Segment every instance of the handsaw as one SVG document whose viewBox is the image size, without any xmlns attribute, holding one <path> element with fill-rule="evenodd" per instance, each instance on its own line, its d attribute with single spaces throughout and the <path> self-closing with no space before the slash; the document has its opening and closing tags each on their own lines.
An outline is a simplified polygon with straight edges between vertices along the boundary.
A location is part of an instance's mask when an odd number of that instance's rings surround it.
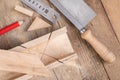
<svg viewBox="0 0 120 80">
<path fill-rule="evenodd" d="M 87 29 L 86 25 L 90 23 L 89 22 L 96 16 L 96 13 L 82 0 L 50 0 L 50 2 L 60 10 L 66 17 L 67 18 L 78 28 L 76 29 L 79 29 L 81 33 L 81 37 L 87 41 L 87 42 L 91 44 L 91 45 L 103 60 L 110 63 L 114 61 L 115 60 L 115 56 L 107 47 L 94 37 L 91 31 L 92 30 Z"/>
</svg>

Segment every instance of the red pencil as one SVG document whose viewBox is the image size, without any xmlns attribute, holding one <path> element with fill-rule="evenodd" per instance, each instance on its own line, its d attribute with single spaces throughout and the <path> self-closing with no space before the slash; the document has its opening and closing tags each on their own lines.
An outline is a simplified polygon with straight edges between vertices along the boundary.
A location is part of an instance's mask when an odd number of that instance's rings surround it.
<svg viewBox="0 0 120 80">
<path fill-rule="evenodd" d="M 0 35 L 2 35 L 10 31 L 15 28 L 16 28 L 24 23 L 22 22 L 24 21 L 18 21 L 14 23 L 9 25 L 4 28 L 3 27 L 0 31 Z"/>
</svg>

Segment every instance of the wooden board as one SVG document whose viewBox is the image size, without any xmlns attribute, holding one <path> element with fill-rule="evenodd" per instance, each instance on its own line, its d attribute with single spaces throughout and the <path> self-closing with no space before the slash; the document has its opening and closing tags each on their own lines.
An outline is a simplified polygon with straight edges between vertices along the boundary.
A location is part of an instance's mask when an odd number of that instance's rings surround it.
<svg viewBox="0 0 120 80">
<path fill-rule="evenodd" d="M 119 40 L 120 40 L 120 26 L 119 28 L 120 22 L 120 10 L 119 12 L 120 5 L 118 4 L 120 4 L 119 0 L 114 0 L 116 1 L 111 0 L 107 1 L 108 0 L 101 0 L 103 4 L 104 8 L 106 11 L 112 26 Z M 111 5 L 112 5 L 112 6 L 111 7 Z"/>
<path fill-rule="evenodd" d="M 119 12 L 120 5 L 118 4 L 120 4 L 119 0 L 114 0 L 116 1 L 111 0 L 107 1 L 108 0 L 101 0 L 101 1 L 106 12 L 106 16 L 107 15 L 110 22 L 111 26 L 113 29 L 114 33 L 112 34 L 117 33 L 113 36 L 115 36 L 119 43 L 120 39 L 120 26 L 119 28 L 120 22 L 119 23 L 120 19 L 120 10 Z M 119 54 L 119 49 L 120 49 L 119 45 L 115 45 L 115 40 L 114 42 L 112 37 L 111 40 L 112 38 L 112 42 L 110 43 L 112 47 L 113 45 L 115 48 L 114 49 L 116 50 L 114 50 L 117 57 L 117 60 L 113 63 L 115 64 L 109 65 L 105 65 L 105 67 L 109 76 L 111 80 L 119 80 L 120 78 L 120 73 L 119 75 L 120 71 L 120 67 L 119 69 L 120 65 L 119 66 L 120 61 L 120 58 L 118 52 Z"/>
<path fill-rule="evenodd" d="M 46 22 L 42 19 L 38 17 L 36 17 L 32 24 L 30 26 L 28 30 L 28 31 L 37 30 L 39 29 L 51 27 L 51 25 L 50 24 Z"/>
<path fill-rule="evenodd" d="M 23 53 L 10 51 L 4 50 L 0 50 L 0 70 L 13 72 L 24 73 L 35 75 L 46 76 L 50 76 L 50 73 L 40 60 L 40 58 L 38 56 L 30 54 Z"/>
</svg>

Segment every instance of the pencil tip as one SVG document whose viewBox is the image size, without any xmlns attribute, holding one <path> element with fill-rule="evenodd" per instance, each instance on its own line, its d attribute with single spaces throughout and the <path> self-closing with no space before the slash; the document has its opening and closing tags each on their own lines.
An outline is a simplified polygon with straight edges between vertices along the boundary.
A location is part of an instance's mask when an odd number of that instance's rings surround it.
<svg viewBox="0 0 120 80">
<path fill-rule="evenodd" d="M 22 25 L 24 21 L 18 21 L 20 25 Z"/>
</svg>

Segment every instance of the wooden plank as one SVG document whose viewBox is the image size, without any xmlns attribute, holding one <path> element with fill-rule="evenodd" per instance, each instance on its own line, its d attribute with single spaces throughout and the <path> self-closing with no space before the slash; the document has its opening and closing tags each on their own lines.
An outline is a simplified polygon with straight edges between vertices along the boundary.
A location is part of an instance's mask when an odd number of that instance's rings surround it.
<svg viewBox="0 0 120 80">
<path fill-rule="evenodd" d="M 113 29 L 114 33 L 112 34 L 116 33 L 117 34 L 113 36 L 117 37 L 117 40 L 120 41 L 120 26 L 119 28 L 120 23 L 119 22 L 120 18 L 118 17 L 120 17 L 120 13 L 119 9 L 120 7 L 119 2 L 120 4 L 119 0 L 111 1 L 113 0 L 106 1 L 108 0 L 101 0 L 102 3 L 107 15 L 108 15 L 109 20 L 111 24 L 111 26 Z M 119 80 L 120 79 L 120 75 L 119 72 L 120 74 L 120 70 L 119 66 L 120 68 L 119 62 L 120 64 L 120 58 L 118 54 L 119 52 L 120 47 L 118 46 L 120 46 L 118 42 L 118 44 L 117 46 L 113 37 L 110 38 L 112 39 L 108 40 L 112 42 L 108 45 L 115 46 L 113 48 L 113 52 L 114 50 L 117 57 L 117 60 L 113 63 L 115 64 L 110 65 L 106 65 L 105 63 L 105 66 L 106 70 L 111 80 Z"/>
<path fill-rule="evenodd" d="M 25 8 L 22 7 L 18 5 L 16 5 L 15 8 L 15 10 L 19 12 L 29 16 L 33 16 L 33 14 L 34 12 Z"/>
<path fill-rule="evenodd" d="M 119 13 L 120 15 L 119 7 L 120 9 L 120 5 L 118 4 L 120 4 L 119 0 L 114 1 L 112 0 L 107 1 L 105 0 L 101 0 L 106 11 L 112 26 L 119 40 L 120 40 L 120 26 L 119 28 L 120 22 L 119 23 L 120 19 L 119 17 L 120 17 Z M 112 5 L 112 6 L 111 7 L 111 5 Z"/>
<path fill-rule="evenodd" d="M 30 26 L 28 30 L 28 31 L 37 30 L 39 29 L 51 27 L 51 25 L 50 24 L 46 22 L 42 19 L 38 17 L 36 17 L 32 24 Z"/>
<path fill-rule="evenodd" d="M 47 69 L 40 60 L 38 56 L 30 54 L 16 52 L 4 50 L 0 50 L 0 70 L 8 71 L 13 72 L 24 73 L 36 75 L 45 76 L 50 76 L 50 74 L 48 70 Z"/>
</svg>

